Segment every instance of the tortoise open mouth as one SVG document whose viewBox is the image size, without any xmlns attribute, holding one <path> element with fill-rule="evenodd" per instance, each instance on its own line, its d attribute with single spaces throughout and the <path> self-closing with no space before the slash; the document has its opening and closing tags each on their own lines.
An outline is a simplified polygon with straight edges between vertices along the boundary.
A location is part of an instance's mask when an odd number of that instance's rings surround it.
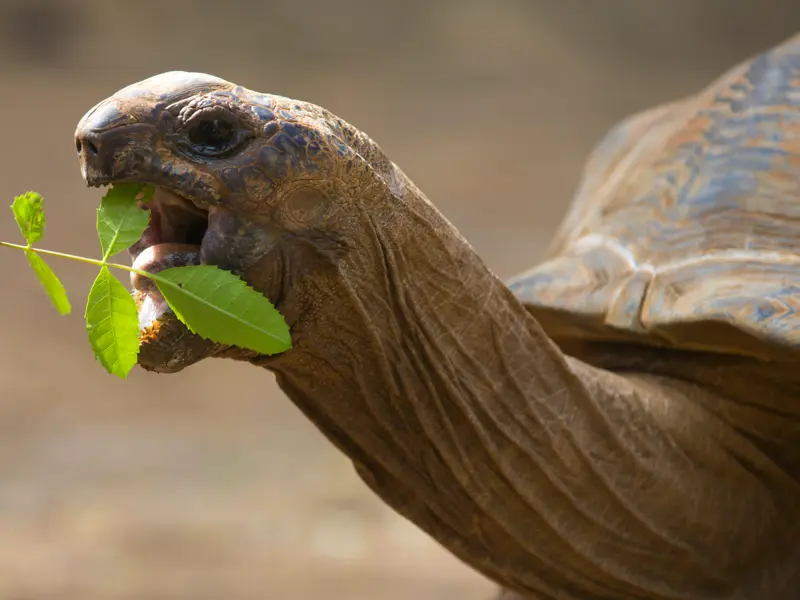
<svg viewBox="0 0 800 600">
<path fill-rule="evenodd" d="M 172 192 L 160 187 L 156 187 L 153 197 L 147 205 L 140 203 L 140 207 L 150 212 L 150 222 L 142 237 L 129 250 L 134 268 L 150 273 L 157 273 L 168 268 L 191 265 L 201 264 L 200 256 L 203 239 L 208 228 L 208 212 L 198 207 L 190 201 Z M 139 314 L 140 330 L 144 330 L 153 325 L 162 317 L 171 311 L 153 280 L 135 273 L 131 273 L 131 282 Z"/>
</svg>

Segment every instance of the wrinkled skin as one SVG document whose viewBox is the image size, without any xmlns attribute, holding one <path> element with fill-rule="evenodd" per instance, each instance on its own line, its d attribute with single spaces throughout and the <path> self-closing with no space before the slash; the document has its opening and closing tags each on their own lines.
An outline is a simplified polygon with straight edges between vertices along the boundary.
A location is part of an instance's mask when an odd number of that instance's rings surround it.
<svg viewBox="0 0 800 600">
<path fill-rule="evenodd" d="M 235 271 L 274 302 L 292 328 L 293 349 L 268 357 L 210 343 L 190 334 L 151 291 L 139 288 L 136 299 L 145 314 L 140 365 L 155 372 L 178 372 L 210 356 L 245 360 L 273 371 L 285 393 L 353 463 L 360 476 L 377 495 L 462 560 L 506 588 L 505 599 L 793 600 L 800 588 L 800 436 L 798 355 L 788 355 L 782 365 L 736 356 L 608 344 L 556 345 L 526 307 L 494 276 L 459 233 L 367 136 L 318 106 L 250 91 L 205 74 L 167 73 L 126 88 L 92 109 L 79 123 L 76 136 L 83 175 L 90 186 L 132 180 L 160 187 L 154 213 L 166 223 L 137 247 L 144 268 L 200 261 Z M 186 234 L 198 216 L 207 214 L 207 230 Z"/>
</svg>

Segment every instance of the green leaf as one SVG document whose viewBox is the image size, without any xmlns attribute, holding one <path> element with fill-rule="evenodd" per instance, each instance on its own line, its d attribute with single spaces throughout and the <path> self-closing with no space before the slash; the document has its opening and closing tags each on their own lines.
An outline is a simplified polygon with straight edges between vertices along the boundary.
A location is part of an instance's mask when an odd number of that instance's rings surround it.
<svg viewBox="0 0 800 600">
<path fill-rule="evenodd" d="M 46 262 L 42 258 L 32 251 L 25 252 L 29 264 L 37 276 L 39 281 L 44 288 L 54 306 L 60 315 L 68 315 L 71 311 L 71 306 L 65 289 L 61 282 Z"/>
<path fill-rule="evenodd" d="M 133 299 L 129 292 L 110 272 L 107 267 L 103 265 L 90 290 L 85 313 L 86 327 L 90 344 L 98 360 L 108 372 L 124 379 L 136 363 L 139 349 L 137 308 Z"/>
<path fill-rule="evenodd" d="M 113 185 L 102 199 L 101 204 L 97 211 L 97 220 L 96 227 L 102 248 L 104 261 L 116 254 L 127 249 L 140 239 L 148 225 L 150 216 L 148 211 L 144 210 L 137 205 L 137 197 L 141 194 L 143 203 L 149 202 L 154 192 L 153 186 L 142 184 L 134 184 L 124 183 Z"/>
<path fill-rule="evenodd" d="M 36 243 L 43 237 L 45 224 L 46 221 L 43 206 L 43 199 L 41 195 L 35 192 L 29 191 L 15 198 L 11 206 L 16 221 L 22 234 L 29 245 Z"/>
<path fill-rule="evenodd" d="M 236 275 L 211 265 L 172 267 L 156 274 L 148 274 L 154 281 L 176 315 L 191 331 L 203 337 L 223 344 L 236 346 L 269 355 L 279 353 L 291 348 L 291 336 L 284 318 L 264 296 L 250 287 Z"/>
</svg>

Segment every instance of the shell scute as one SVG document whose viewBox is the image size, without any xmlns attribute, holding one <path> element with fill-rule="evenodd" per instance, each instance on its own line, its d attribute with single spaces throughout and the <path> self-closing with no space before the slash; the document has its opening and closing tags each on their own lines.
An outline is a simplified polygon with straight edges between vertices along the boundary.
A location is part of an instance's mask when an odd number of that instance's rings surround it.
<svg viewBox="0 0 800 600">
<path fill-rule="evenodd" d="M 555 338 L 572 336 L 608 339 L 634 339 L 645 343 L 758 355 L 800 350 L 800 172 L 800 35 L 729 70 L 705 89 L 690 97 L 651 109 L 622 121 L 600 142 L 591 155 L 570 208 L 543 263 L 513 279 L 509 285 Z"/>
</svg>

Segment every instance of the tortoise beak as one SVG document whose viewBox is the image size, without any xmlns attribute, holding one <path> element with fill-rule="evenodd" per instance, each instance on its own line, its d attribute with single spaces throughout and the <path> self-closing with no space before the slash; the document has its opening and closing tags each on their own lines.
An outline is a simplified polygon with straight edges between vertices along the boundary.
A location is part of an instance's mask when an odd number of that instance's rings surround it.
<svg viewBox="0 0 800 600">
<path fill-rule="evenodd" d="M 145 130 L 150 128 L 142 123 L 133 125 L 121 126 L 105 131 L 89 128 L 79 129 L 76 133 L 75 140 L 82 176 L 89 186 L 97 187 L 121 180 L 130 181 L 137 181 L 142 173 L 146 173 L 149 161 L 146 153 L 136 152 L 137 140 L 143 137 L 137 130 Z"/>
<path fill-rule="evenodd" d="M 113 154 L 109 151 L 113 144 L 99 132 L 90 130 L 76 134 L 76 143 L 82 176 L 89 186 L 99 186 L 110 177 L 110 173 L 113 167 Z"/>
<path fill-rule="evenodd" d="M 89 186 L 97 187 L 122 179 L 129 181 L 136 180 L 139 175 L 146 172 L 152 156 L 150 151 L 154 130 L 152 126 L 121 110 L 117 103 L 112 101 L 102 103 L 88 112 L 78 123 L 75 134 L 75 145 L 78 155 L 82 176 Z"/>
</svg>

